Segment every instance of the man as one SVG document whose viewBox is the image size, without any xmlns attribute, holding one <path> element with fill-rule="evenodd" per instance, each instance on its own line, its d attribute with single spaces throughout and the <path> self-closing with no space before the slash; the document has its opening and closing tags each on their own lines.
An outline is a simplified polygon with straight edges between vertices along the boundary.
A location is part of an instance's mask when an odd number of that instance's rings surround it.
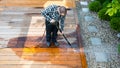
<svg viewBox="0 0 120 68">
<path fill-rule="evenodd" d="M 41 14 L 45 17 L 46 31 L 46 42 L 47 46 L 51 46 L 50 45 L 52 41 L 57 47 L 59 44 L 56 39 L 57 39 L 57 34 L 59 26 L 60 24 L 60 29 L 63 30 L 64 28 L 64 23 L 65 17 L 67 13 L 67 9 L 63 6 L 51 5 L 49 6 L 42 11 Z"/>
</svg>

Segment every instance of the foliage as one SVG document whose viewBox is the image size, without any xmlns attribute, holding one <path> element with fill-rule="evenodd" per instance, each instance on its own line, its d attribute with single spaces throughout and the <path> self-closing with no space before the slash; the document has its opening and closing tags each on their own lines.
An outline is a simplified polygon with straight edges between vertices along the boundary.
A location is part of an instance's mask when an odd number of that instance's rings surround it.
<svg viewBox="0 0 120 68">
<path fill-rule="evenodd" d="M 107 0 L 95 0 L 98 1 L 102 4 Z"/>
<path fill-rule="evenodd" d="M 105 14 L 107 10 L 107 8 L 105 8 L 101 9 L 98 13 L 98 15 L 100 19 L 109 21 L 110 20 L 110 16 L 107 14 Z"/>
<path fill-rule="evenodd" d="M 120 17 L 115 17 L 111 19 L 110 23 L 110 27 L 115 30 L 119 32 L 120 32 Z"/>
<path fill-rule="evenodd" d="M 106 8 L 107 6 L 110 2 L 110 0 L 107 0 L 102 4 L 102 8 Z"/>
<path fill-rule="evenodd" d="M 92 11 L 98 12 L 101 8 L 102 7 L 99 1 L 92 1 L 89 5 L 89 9 Z"/>
<path fill-rule="evenodd" d="M 120 17 L 120 12 L 118 12 L 111 17 Z"/>
<path fill-rule="evenodd" d="M 105 2 L 111 2 L 113 0 L 95 0 L 98 1 L 102 4 Z"/>
<path fill-rule="evenodd" d="M 112 0 L 112 2 L 107 5 L 108 9 L 106 12 L 106 14 L 110 15 L 108 16 L 113 16 L 115 14 L 120 11 L 120 1 L 118 0 Z"/>
</svg>

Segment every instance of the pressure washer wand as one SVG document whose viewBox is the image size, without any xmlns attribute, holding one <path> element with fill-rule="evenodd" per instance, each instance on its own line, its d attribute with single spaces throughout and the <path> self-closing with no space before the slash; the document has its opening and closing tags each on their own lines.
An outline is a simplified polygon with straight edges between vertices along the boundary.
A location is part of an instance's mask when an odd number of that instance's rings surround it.
<svg viewBox="0 0 120 68">
<path fill-rule="evenodd" d="M 60 28 L 56 25 L 57 28 L 63 36 L 64 38 L 67 42 L 72 49 L 72 45 L 71 44 L 66 37 Z"/>
</svg>

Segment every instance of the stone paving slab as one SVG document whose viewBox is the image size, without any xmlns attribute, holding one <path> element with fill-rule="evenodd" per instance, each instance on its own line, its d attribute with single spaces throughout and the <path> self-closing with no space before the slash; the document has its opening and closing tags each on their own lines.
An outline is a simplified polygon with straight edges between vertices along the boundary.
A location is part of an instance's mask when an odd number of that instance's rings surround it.
<svg viewBox="0 0 120 68">
<path fill-rule="evenodd" d="M 86 22 L 93 22 L 94 20 L 94 18 L 90 16 L 85 16 L 84 18 Z"/>
<path fill-rule="evenodd" d="M 88 26 L 89 33 L 90 32 L 98 32 L 98 28 L 97 30 L 96 26 Z"/>
<path fill-rule="evenodd" d="M 106 53 L 102 53 L 101 51 L 101 53 L 95 52 L 96 63 L 97 62 L 107 62 L 107 57 Z"/>
<path fill-rule="evenodd" d="M 80 4 L 83 5 L 88 5 L 88 2 L 86 1 L 81 1 Z"/>
<path fill-rule="evenodd" d="M 89 8 L 82 8 L 82 11 L 85 12 L 89 12 Z"/>
<path fill-rule="evenodd" d="M 91 39 L 90 37 L 90 40 L 93 46 L 94 45 L 102 45 L 101 40 L 100 38 L 96 38 L 92 37 Z"/>
</svg>

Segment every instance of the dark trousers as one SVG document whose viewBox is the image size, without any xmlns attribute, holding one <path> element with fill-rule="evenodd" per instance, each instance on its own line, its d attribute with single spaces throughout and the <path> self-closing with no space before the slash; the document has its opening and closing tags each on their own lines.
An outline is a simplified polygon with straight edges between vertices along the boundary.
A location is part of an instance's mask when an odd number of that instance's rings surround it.
<svg viewBox="0 0 120 68">
<path fill-rule="evenodd" d="M 58 29 L 56 28 L 59 27 L 59 22 L 55 22 L 56 23 L 56 25 L 55 24 L 51 24 L 49 21 L 45 20 L 45 24 L 46 24 L 46 40 L 47 42 L 51 42 L 52 41 L 52 42 L 57 42 L 56 38 L 57 39 L 58 34 L 57 33 L 58 32 Z M 56 27 L 57 26 L 57 27 Z"/>
</svg>

